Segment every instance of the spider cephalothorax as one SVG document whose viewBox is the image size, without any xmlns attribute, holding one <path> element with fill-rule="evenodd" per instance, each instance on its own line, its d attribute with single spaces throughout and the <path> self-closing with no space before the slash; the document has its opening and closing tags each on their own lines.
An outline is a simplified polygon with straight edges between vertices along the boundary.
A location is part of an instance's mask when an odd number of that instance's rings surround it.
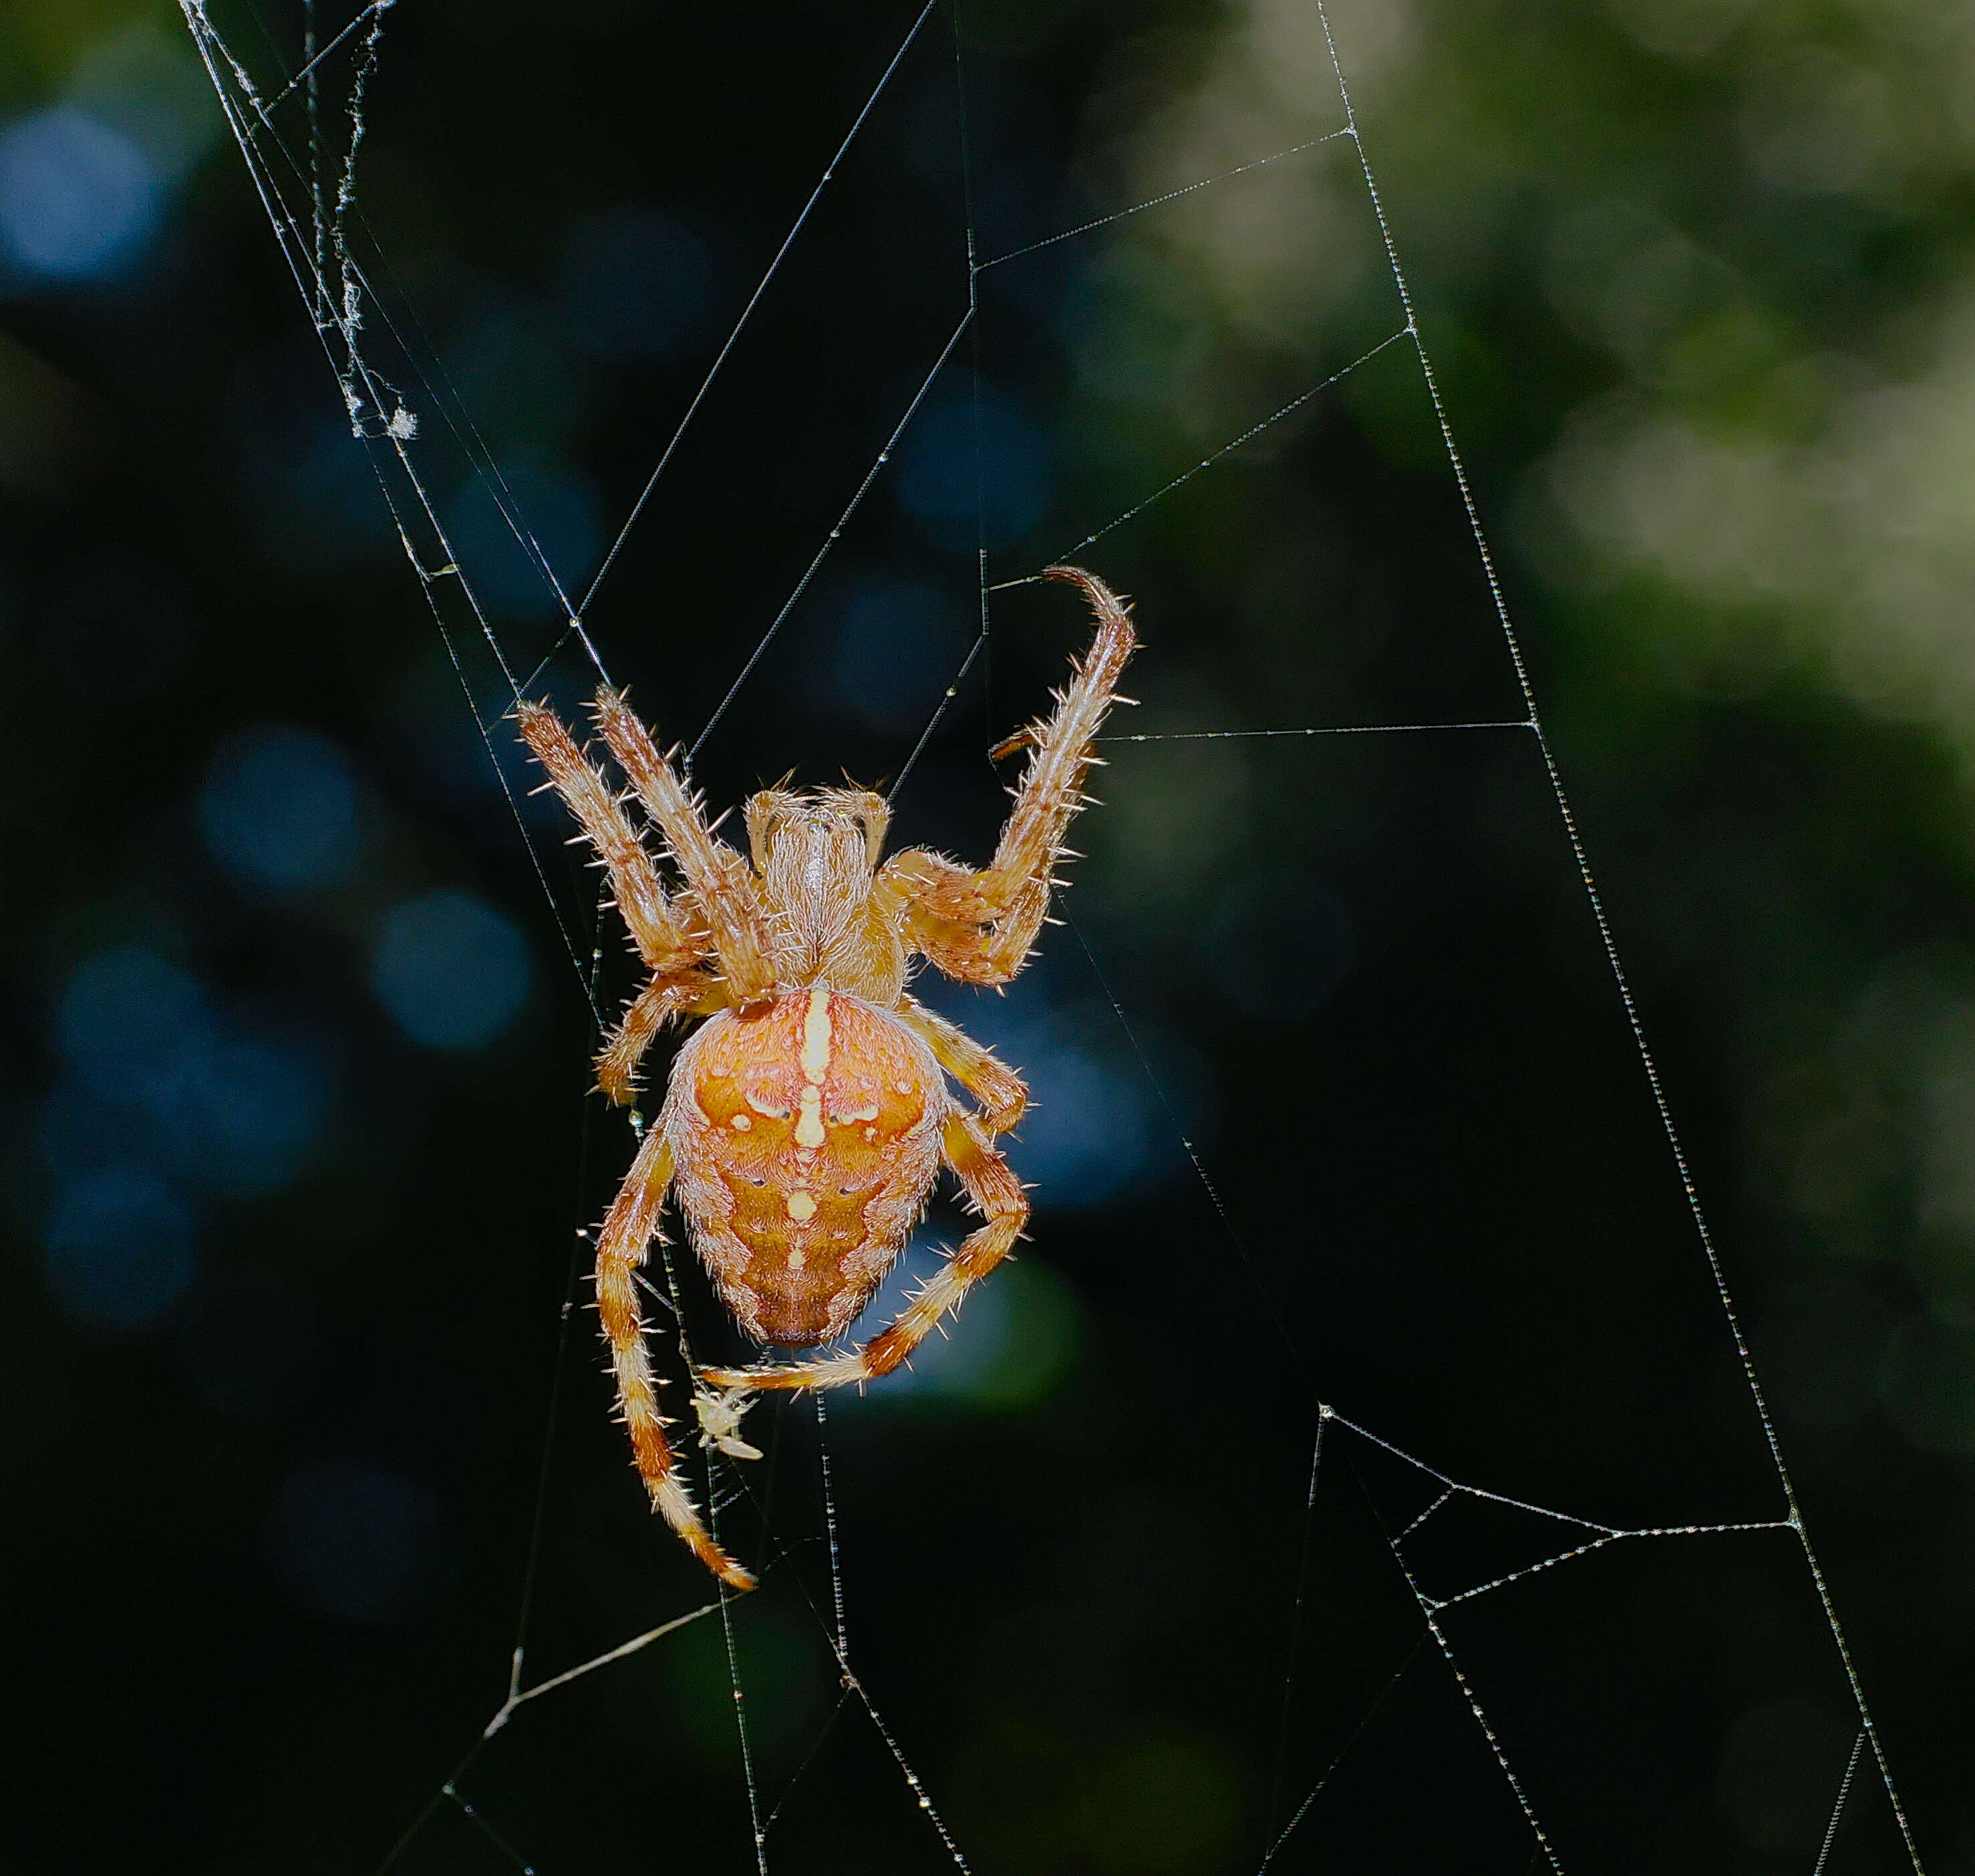
<svg viewBox="0 0 1975 1876">
<path fill-rule="evenodd" d="M 918 959 L 965 982 L 1000 984 L 1023 968 L 1041 926 L 1096 736 L 1135 641 L 1126 606 L 1089 573 L 1057 567 L 1048 576 L 1080 586 L 1098 620 L 1094 643 L 1048 718 L 1013 741 L 1034 752 L 991 863 L 978 872 L 917 849 L 880 861 L 889 811 L 881 797 L 861 790 L 764 791 L 747 805 L 748 859 L 719 839 L 619 693 L 605 687 L 595 699 L 598 728 L 684 882 L 670 889 L 619 800 L 547 706 L 524 702 L 516 712 L 522 734 L 609 871 L 619 908 L 649 978 L 598 1058 L 599 1085 L 616 1102 L 633 1099 L 638 1064 L 662 1026 L 673 1018 L 706 1017 L 677 1055 L 664 1102 L 599 1234 L 598 1302 L 636 1458 L 655 1505 L 709 1569 L 738 1589 L 754 1579 L 716 1545 L 679 1477 L 643 1341 L 636 1280 L 675 1184 L 695 1246 L 741 1329 L 762 1344 L 803 1349 L 844 1335 L 902 1250 L 944 1163 L 983 1220 L 891 1325 L 859 1348 L 790 1365 L 702 1372 L 703 1442 L 751 1457 L 738 1431 L 746 1392 L 857 1383 L 890 1372 L 1007 1253 L 1028 1215 L 1023 1188 L 994 1141 L 1020 1118 L 1027 1090 L 1013 1071 L 906 991 Z M 949 1076 L 974 1100 L 970 1110 L 949 1091 Z"/>
</svg>

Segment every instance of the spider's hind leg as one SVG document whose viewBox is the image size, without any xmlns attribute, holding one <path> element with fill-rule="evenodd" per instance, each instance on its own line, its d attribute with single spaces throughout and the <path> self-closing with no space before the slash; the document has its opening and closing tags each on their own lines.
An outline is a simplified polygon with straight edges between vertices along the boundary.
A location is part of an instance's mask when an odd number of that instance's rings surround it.
<svg viewBox="0 0 1975 1876">
<path fill-rule="evenodd" d="M 1028 1089 L 1018 1074 L 954 1023 L 907 995 L 893 1014 L 925 1041 L 939 1066 L 960 1083 L 980 1105 L 981 1121 L 991 1137 L 1005 1133 L 1018 1124 L 1027 1106 Z"/>
<path fill-rule="evenodd" d="M 753 1589 L 754 1576 L 721 1550 L 703 1523 L 681 1478 L 659 1406 L 637 1296 L 637 1273 L 658 1231 L 665 1197 L 673 1174 L 672 1152 L 662 1135 L 649 1132 L 604 1222 L 598 1241 L 596 1280 L 598 1307 L 636 1466 L 656 1509 L 708 1569 L 738 1591 Z"/>
<path fill-rule="evenodd" d="M 882 1377 L 905 1362 L 931 1331 L 961 1306 L 968 1292 L 1007 1257 L 1030 1213 L 1026 1191 L 1005 1157 L 993 1145 L 982 1124 L 972 1115 L 957 1115 L 948 1122 L 942 1137 L 945 1159 L 983 1221 L 885 1330 L 847 1354 L 786 1366 L 739 1369 L 713 1368 L 700 1371 L 699 1379 L 715 1387 L 778 1391 L 856 1385 Z"/>
</svg>

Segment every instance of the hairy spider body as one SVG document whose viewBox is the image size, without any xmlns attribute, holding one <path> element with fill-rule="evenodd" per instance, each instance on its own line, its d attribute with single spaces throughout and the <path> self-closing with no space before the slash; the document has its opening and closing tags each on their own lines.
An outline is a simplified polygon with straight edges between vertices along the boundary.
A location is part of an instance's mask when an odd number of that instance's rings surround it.
<svg viewBox="0 0 1975 1876">
<path fill-rule="evenodd" d="M 981 1221 L 890 1325 L 862 1346 L 790 1365 L 700 1370 L 702 1443 L 738 1457 L 756 1456 L 738 1431 L 749 1392 L 858 1384 L 890 1373 L 1010 1251 L 1029 1213 L 1024 1188 L 994 1142 L 1020 1118 L 1027 1092 L 1017 1074 L 907 991 L 918 960 L 964 982 L 999 985 L 1020 972 L 1040 931 L 1099 728 L 1136 641 L 1126 606 L 1094 575 L 1059 567 L 1047 573 L 1080 587 L 1097 619 L 1095 640 L 1049 717 L 1002 747 L 1033 751 L 991 862 L 979 872 L 916 849 L 880 862 L 889 810 L 863 790 L 764 790 L 747 804 L 748 858 L 721 841 L 621 695 L 606 686 L 595 700 L 598 728 L 684 882 L 670 889 L 619 798 L 546 705 L 518 705 L 519 730 L 608 871 L 632 941 L 650 976 L 597 1059 L 599 1086 L 616 1102 L 633 1101 L 640 1060 L 668 1021 L 706 1017 L 675 1058 L 661 1114 L 646 1137 L 597 1237 L 597 1302 L 635 1459 L 653 1504 L 706 1566 L 738 1589 L 754 1579 L 718 1546 L 679 1479 L 644 1339 L 636 1279 L 675 1186 L 695 1247 L 740 1327 L 759 1343 L 800 1349 L 844 1336 L 897 1260 L 944 1165 Z M 969 1110 L 948 1089 L 949 1078 L 973 1099 Z"/>
<path fill-rule="evenodd" d="M 820 984 L 710 1019 L 681 1050 L 659 1125 L 674 1148 L 675 1186 L 697 1248 L 739 1326 L 759 1342 L 804 1348 L 843 1335 L 890 1269 L 922 1214 L 939 1168 L 944 1125 L 957 1108 L 926 1043 L 886 1011 Z"/>
</svg>

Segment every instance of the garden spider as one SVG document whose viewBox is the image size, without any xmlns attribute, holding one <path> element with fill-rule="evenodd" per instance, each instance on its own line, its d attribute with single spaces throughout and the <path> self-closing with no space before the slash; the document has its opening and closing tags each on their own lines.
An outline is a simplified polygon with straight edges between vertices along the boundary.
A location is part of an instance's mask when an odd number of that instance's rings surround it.
<svg viewBox="0 0 1975 1876">
<path fill-rule="evenodd" d="M 905 990 L 916 958 L 966 983 L 1003 984 L 1023 969 L 1043 922 L 1067 825 L 1080 806 L 1093 742 L 1136 641 L 1126 605 L 1089 572 L 1056 566 L 1046 576 L 1080 587 L 1097 620 L 1094 642 L 1049 717 L 1001 747 L 1033 751 L 991 864 L 979 872 L 918 849 L 879 861 L 889 810 L 879 796 L 852 788 L 757 793 L 746 805 L 748 859 L 721 841 L 620 693 L 605 685 L 594 700 L 597 727 L 685 883 L 669 892 L 623 802 L 547 706 L 524 701 L 516 710 L 521 734 L 596 851 L 649 979 L 596 1063 L 600 1089 L 619 1104 L 633 1100 L 639 1060 L 669 1020 L 706 1017 L 675 1059 L 665 1099 L 603 1224 L 596 1254 L 598 1305 L 637 1467 L 656 1509 L 709 1570 L 738 1590 L 754 1581 L 711 1537 L 679 1475 L 643 1339 L 636 1278 L 674 1184 L 695 1247 L 739 1326 L 759 1343 L 805 1349 L 843 1336 L 901 1253 L 944 1162 L 983 1221 L 887 1328 L 860 1347 L 790 1365 L 701 1371 L 702 1443 L 747 1457 L 738 1426 L 748 1392 L 857 1384 L 889 1373 L 1009 1252 L 1029 1214 L 1024 1189 L 994 1142 L 1020 1119 L 1027 1091 L 1015 1073 Z M 974 1099 L 969 1112 L 948 1090 L 949 1075 Z"/>
</svg>

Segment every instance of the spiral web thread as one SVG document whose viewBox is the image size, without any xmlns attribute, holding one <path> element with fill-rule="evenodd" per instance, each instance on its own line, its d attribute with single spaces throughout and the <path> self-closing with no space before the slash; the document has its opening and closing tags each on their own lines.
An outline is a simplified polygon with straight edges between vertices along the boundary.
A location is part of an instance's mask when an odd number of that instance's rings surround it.
<svg viewBox="0 0 1975 1876">
<path fill-rule="evenodd" d="M 573 601 L 466 407 L 437 363 L 417 365 L 418 407 L 383 373 L 366 347 L 373 325 L 388 330 L 406 359 L 419 355 L 357 258 L 367 89 L 383 56 L 392 0 L 368 0 L 326 38 L 309 0 L 294 71 L 258 79 L 199 0 L 179 0 L 184 21 L 312 324 L 534 864 L 573 968 L 600 1026 L 596 975 L 600 951 L 559 903 L 501 762 L 495 740 L 507 708 L 573 642 L 598 677 L 609 678 L 585 619 L 639 518 L 657 497 L 683 437 L 936 5 L 926 0 L 876 67 L 873 82 L 655 459 L 655 465 L 579 600 Z M 1257 1865 L 1261 1876 L 1295 1839 L 1359 1739 L 1432 1644 L 1519 1807 L 1533 1841 L 1532 1868 L 1566 1868 L 1443 1620 L 1446 1611 L 1615 1546 L 1697 1539 L 1784 1541 L 1807 1571 L 1855 1710 L 1856 1730 L 1812 1875 L 1822 1875 L 1862 1766 L 1869 1762 L 1886 1793 L 1915 1876 L 1924 1865 L 1801 1504 L 1546 731 L 1322 0 L 1313 0 L 1335 79 L 1340 123 L 1288 146 L 982 260 L 978 255 L 964 69 L 955 21 L 968 269 L 955 323 L 897 413 L 884 445 L 850 486 L 838 519 L 764 629 L 693 747 L 696 750 L 740 693 L 888 465 L 933 386 L 975 333 L 981 275 L 991 269 L 1332 143 L 1351 145 L 1397 302 L 1393 330 L 1154 488 L 1055 557 L 1070 560 L 1305 408 L 1381 354 L 1409 347 L 1417 362 L 1526 715 L 1501 721 L 1334 725 L 1117 736 L 1120 742 L 1413 734 L 1519 734 L 1531 739 L 1550 790 L 1773 1468 L 1780 1516 L 1625 1529 L 1504 1495 L 1448 1475 L 1348 1417 L 1319 1395 L 1306 1506 L 1306 1556 L 1327 1453 L 1346 1439 L 1397 1461 L 1435 1493 L 1397 1531 L 1381 1527 L 1393 1564 L 1416 1607 L 1421 1629 Z M 388 1869 L 435 1815 L 450 1808 L 501 1858 L 524 1871 L 544 1868 L 485 1815 L 462 1785 L 485 1748 L 523 1709 L 688 1628 L 716 1618 L 722 1624 L 750 1830 L 759 1876 L 768 1876 L 771 1829 L 789 1792 L 770 1805 L 761 1787 L 751 1742 L 731 1598 L 722 1594 L 564 1671 L 531 1683 L 524 1677 L 548 1460 L 587 1233 L 577 1233 L 562 1311 L 527 1560 L 506 1694 L 480 1736 L 377 1866 Z M 471 462 L 502 524 L 536 570 L 563 623 L 547 653 L 526 670 L 504 642 L 455 553 L 419 450 L 421 422 L 436 416 Z M 1449 1590 L 1429 1587 L 1406 1551 L 1410 1539 L 1448 1504 L 1465 1500 L 1523 1513 L 1555 1533 L 1555 1548 L 1535 1562 Z M 970 1868 L 925 1783 L 853 1668 L 824 1405 L 816 1399 L 831 1597 L 810 1611 L 834 1658 L 840 1694 L 823 1730 L 853 1707 L 871 1724 L 945 1858 Z M 1083 947 L 1129 1044 L 1223 1229 L 1273 1314 L 1262 1276 L 1096 955 Z M 983 537 L 979 629 L 906 765 L 914 762 L 989 640 L 991 594 L 1038 573 L 990 583 Z M 502 688 L 491 711 L 476 699 L 464 658 L 462 630 L 490 654 Z M 715 1514 L 741 1489 L 709 1454 Z M 1300 1573 L 1293 1611 L 1290 1653 L 1307 1615 Z M 662 1303 L 678 1293 L 668 1251 Z M 449 616 L 455 592 L 468 616 L 463 628 Z M 1293 1693 L 1293 1664 L 1285 1676 L 1285 1711 Z"/>
</svg>

